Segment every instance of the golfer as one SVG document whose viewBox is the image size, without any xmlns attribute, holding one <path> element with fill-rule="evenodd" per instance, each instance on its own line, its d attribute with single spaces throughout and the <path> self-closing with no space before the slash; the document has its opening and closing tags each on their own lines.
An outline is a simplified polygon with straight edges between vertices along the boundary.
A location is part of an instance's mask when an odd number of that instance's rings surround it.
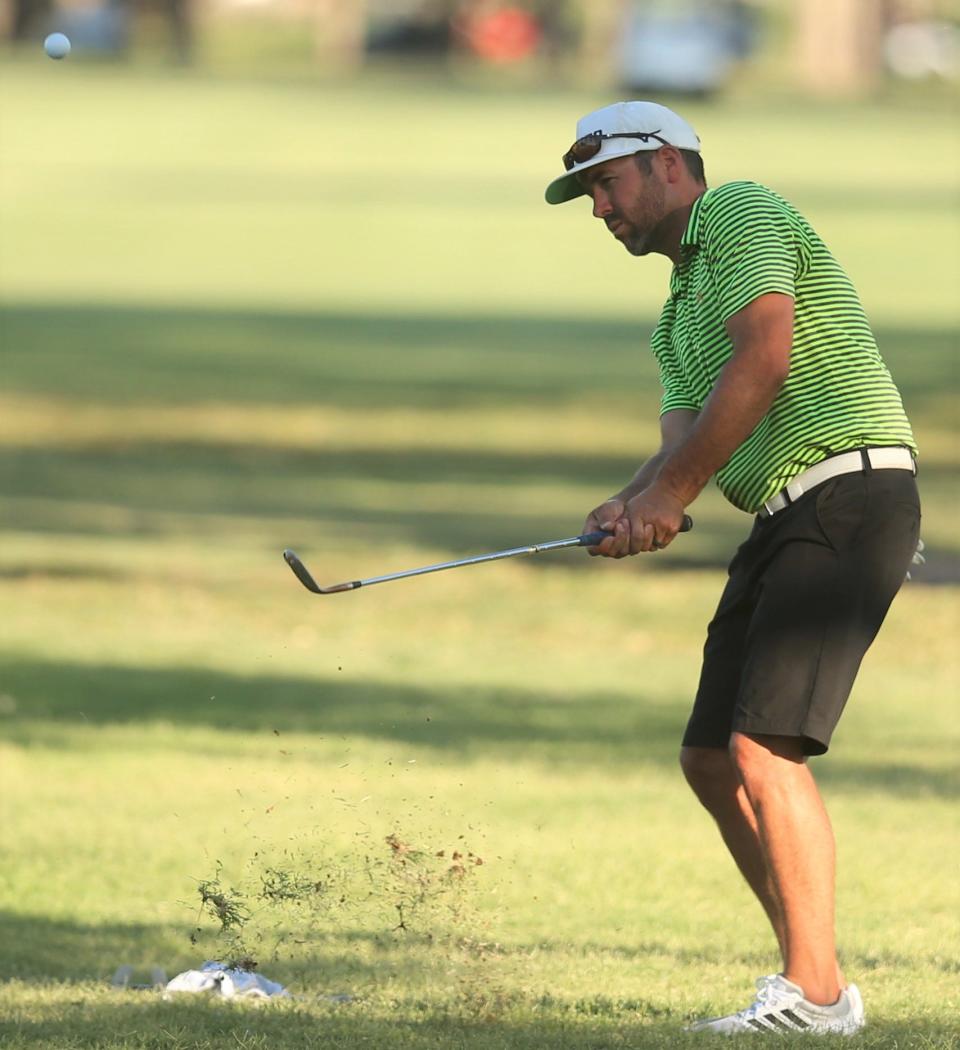
<svg viewBox="0 0 960 1050">
<path fill-rule="evenodd" d="M 751 532 L 730 563 L 728 581 L 707 633 L 700 681 L 681 751 L 681 765 L 692 790 L 718 824 L 724 843 L 764 909 L 779 942 L 783 971 L 757 980 L 756 998 L 741 1011 L 694 1025 L 702 1031 L 852 1033 L 864 1025 L 862 996 L 840 971 L 834 945 L 834 835 L 806 759 L 826 752 L 859 667 L 904 577 L 918 542 L 920 513 L 915 477 L 915 442 L 897 390 L 882 360 L 853 284 L 809 223 L 790 203 L 761 185 L 745 180 L 707 189 L 698 136 L 675 112 L 653 102 L 629 101 L 606 107 L 581 118 L 561 175 L 547 186 L 546 200 L 555 205 L 585 194 L 593 203 L 592 214 L 635 257 L 659 252 L 673 262 L 669 293 L 651 341 L 661 377 L 661 446 L 622 490 L 589 513 L 584 529 L 614 532 L 590 553 L 615 558 L 663 549 L 674 540 L 686 510 L 712 477 L 731 504 L 756 517 Z"/>
</svg>

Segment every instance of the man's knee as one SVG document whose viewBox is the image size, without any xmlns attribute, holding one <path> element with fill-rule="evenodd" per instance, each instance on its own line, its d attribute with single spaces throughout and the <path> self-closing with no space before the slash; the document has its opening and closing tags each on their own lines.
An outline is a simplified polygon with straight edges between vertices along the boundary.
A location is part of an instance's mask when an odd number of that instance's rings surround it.
<svg viewBox="0 0 960 1050">
<path fill-rule="evenodd" d="M 739 780 L 749 787 L 750 782 L 760 780 L 777 774 L 784 764 L 803 764 L 806 760 L 802 737 L 794 737 L 734 732 L 731 736 L 728 753 L 731 764 Z"/>
<path fill-rule="evenodd" d="M 680 764 L 686 780 L 700 801 L 709 809 L 711 802 L 736 790 L 738 784 L 735 770 L 730 754 L 726 750 L 719 748 L 708 748 L 683 746 L 680 752 Z"/>
</svg>

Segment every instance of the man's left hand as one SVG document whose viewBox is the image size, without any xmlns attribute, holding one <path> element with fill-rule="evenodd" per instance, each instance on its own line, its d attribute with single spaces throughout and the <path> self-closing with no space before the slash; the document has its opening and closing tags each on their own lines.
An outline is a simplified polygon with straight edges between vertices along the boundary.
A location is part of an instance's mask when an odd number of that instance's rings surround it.
<svg viewBox="0 0 960 1050">
<path fill-rule="evenodd" d="M 630 554 L 663 549 L 669 545 L 680 530 L 684 518 L 685 504 L 663 485 L 656 482 L 626 502 L 626 516 L 630 524 Z"/>
</svg>

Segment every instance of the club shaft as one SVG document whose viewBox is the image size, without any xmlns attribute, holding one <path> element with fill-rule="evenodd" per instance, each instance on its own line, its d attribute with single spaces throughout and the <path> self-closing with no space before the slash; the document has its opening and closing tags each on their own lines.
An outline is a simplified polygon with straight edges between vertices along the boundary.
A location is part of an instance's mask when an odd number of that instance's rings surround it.
<svg viewBox="0 0 960 1050">
<path fill-rule="evenodd" d="M 368 586 L 380 583 L 466 566 L 577 546 L 584 546 L 585 536 L 577 536 L 564 539 L 518 547 L 469 557 L 355 581 L 352 587 Z M 599 542 L 601 538 L 596 538 L 595 542 Z"/>
<path fill-rule="evenodd" d="M 313 593 L 322 594 L 340 593 L 376 584 L 428 574 L 469 565 L 491 562 L 520 556 L 573 547 L 592 547 L 598 545 L 611 534 L 603 530 L 572 537 L 511 548 L 364 579 L 350 581 L 327 587 L 320 587 L 295 552 L 289 549 L 284 552 L 284 558 L 291 569 L 305 587 Z M 683 533 L 692 529 L 693 521 L 685 515 L 680 529 Z"/>
</svg>

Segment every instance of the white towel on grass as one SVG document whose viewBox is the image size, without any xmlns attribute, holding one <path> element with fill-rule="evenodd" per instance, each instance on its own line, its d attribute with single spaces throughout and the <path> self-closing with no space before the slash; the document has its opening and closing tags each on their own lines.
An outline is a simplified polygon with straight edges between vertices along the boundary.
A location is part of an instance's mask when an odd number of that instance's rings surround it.
<svg viewBox="0 0 960 1050">
<path fill-rule="evenodd" d="M 179 974 L 167 983 L 165 991 L 169 993 L 209 993 L 226 998 L 258 998 L 289 997 L 289 992 L 281 985 L 253 972 L 226 967 L 222 962 L 205 961 L 199 970 L 190 970 Z"/>
</svg>

